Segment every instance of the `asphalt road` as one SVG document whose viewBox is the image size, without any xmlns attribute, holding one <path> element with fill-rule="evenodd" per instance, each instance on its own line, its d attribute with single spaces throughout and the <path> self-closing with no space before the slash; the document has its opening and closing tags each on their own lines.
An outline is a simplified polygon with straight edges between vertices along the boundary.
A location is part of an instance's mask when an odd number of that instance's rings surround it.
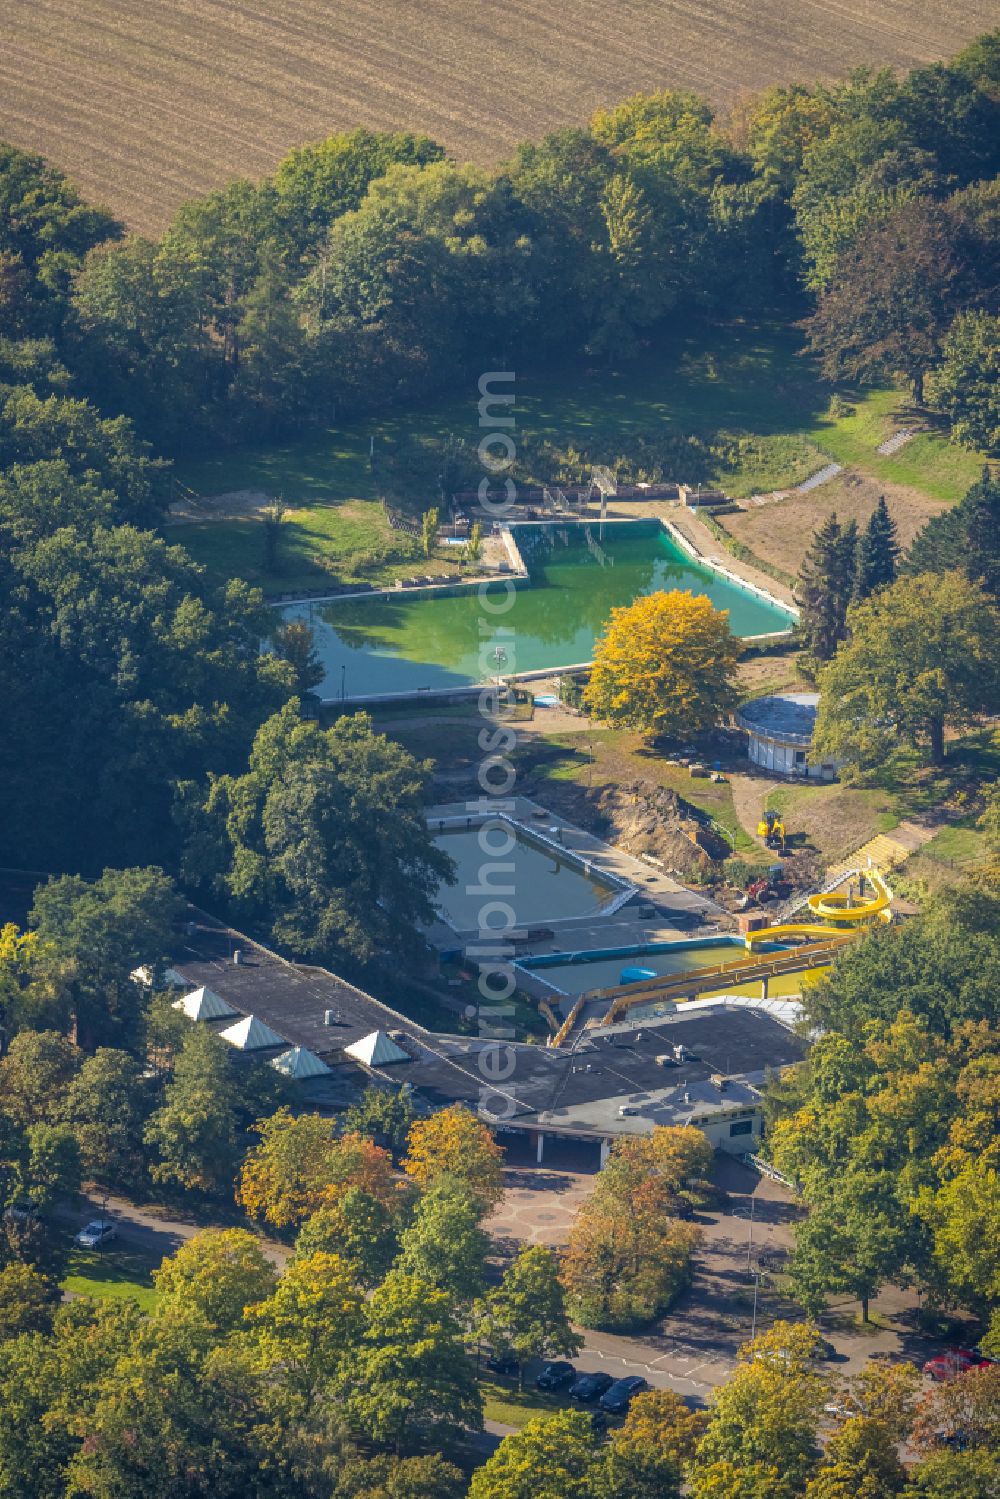
<svg viewBox="0 0 1000 1499">
<path fill-rule="evenodd" d="M 791 1245 L 798 1208 L 787 1191 L 730 1159 L 717 1160 L 715 1174 L 729 1195 L 722 1210 L 696 1215 L 702 1234 L 692 1284 L 668 1315 L 651 1331 L 627 1336 L 588 1330 L 583 1349 L 573 1363 L 582 1372 L 604 1371 L 616 1377 L 641 1374 L 653 1388 L 670 1388 L 693 1406 L 702 1406 L 733 1369 L 738 1347 L 750 1338 L 754 1323 L 754 1282 L 747 1265 L 779 1266 Z M 489 1228 L 508 1246 L 529 1238 L 558 1246 L 564 1240 L 576 1208 L 593 1187 L 593 1174 L 565 1170 L 532 1172 L 519 1167 L 509 1173 L 508 1207 Z M 913 1295 L 890 1288 L 875 1305 L 894 1325 L 859 1329 L 850 1316 L 823 1318 L 823 1331 L 838 1353 L 824 1368 L 834 1381 L 857 1372 L 875 1351 L 923 1362 L 932 1350 L 928 1342 L 909 1331 Z M 154 1204 L 138 1206 L 120 1196 L 86 1196 L 78 1212 L 63 1215 L 69 1232 L 105 1211 L 118 1222 L 121 1245 L 158 1260 L 207 1225 L 190 1216 L 170 1212 Z M 763 1284 L 759 1287 L 755 1326 L 762 1331 L 778 1316 L 800 1317 L 802 1313 Z M 290 1257 L 289 1247 L 265 1238 L 262 1246 L 278 1267 Z M 484 1443 L 506 1434 L 510 1428 L 488 1421 Z M 848 1303 L 843 1311 L 853 1313 L 857 1305 Z"/>
</svg>

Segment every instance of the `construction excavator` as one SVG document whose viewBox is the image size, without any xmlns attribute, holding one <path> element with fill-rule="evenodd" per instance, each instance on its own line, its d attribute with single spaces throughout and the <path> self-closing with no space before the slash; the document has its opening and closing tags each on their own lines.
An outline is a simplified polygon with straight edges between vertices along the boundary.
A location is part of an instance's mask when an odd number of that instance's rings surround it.
<svg viewBox="0 0 1000 1499">
<path fill-rule="evenodd" d="M 763 839 L 766 847 L 784 854 L 786 850 L 786 834 L 784 821 L 777 811 L 766 810 L 757 825 L 757 836 Z"/>
</svg>

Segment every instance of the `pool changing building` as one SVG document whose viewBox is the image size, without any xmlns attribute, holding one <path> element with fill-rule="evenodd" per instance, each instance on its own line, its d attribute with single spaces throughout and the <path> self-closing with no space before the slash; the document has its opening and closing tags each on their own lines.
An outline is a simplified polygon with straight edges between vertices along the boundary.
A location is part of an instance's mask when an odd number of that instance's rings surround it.
<svg viewBox="0 0 1000 1499">
<path fill-rule="evenodd" d="M 748 752 L 750 761 L 765 770 L 779 774 L 829 781 L 835 778 L 837 766 L 833 761 L 815 762 L 810 757 L 820 695 L 811 693 L 784 693 L 759 698 L 745 705 L 736 715 L 737 725 L 748 733 Z"/>
<path fill-rule="evenodd" d="M 474 1036 L 433 1033 L 325 969 L 290 962 L 191 907 L 168 976 L 187 993 L 206 987 L 230 1011 L 227 1015 L 195 1022 L 221 1031 L 253 1018 L 272 1045 L 255 1048 L 253 1056 L 266 1062 L 286 1058 L 290 1048 L 301 1047 L 324 1064 L 297 1083 L 305 1106 L 335 1114 L 357 1099 L 368 1085 L 409 1086 L 426 1112 L 459 1102 L 480 1116 L 521 1159 L 549 1160 L 561 1142 L 572 1142 L 575 1161 L 595 1168 L 604 1161 L 615 1137 L 648 1133 L 657 1125 L 695 1125 L 717 1149 L 738 1155 L 756 1150 L 763 1130 L 762 1089 L 768 1075 L 803 1060 L 809 1047 L 783 1009 L 769 1002 L 735 997 L 680 1005 L 667 1015 L 583 1031 L 572 1046 L 553 1048 Z"/>
</svg>

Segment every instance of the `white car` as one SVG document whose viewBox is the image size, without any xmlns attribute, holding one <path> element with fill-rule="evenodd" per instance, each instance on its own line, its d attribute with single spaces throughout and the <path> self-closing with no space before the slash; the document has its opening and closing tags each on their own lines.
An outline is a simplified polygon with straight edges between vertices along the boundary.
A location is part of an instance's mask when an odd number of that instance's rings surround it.
<svg viewBox="0 0 1000 1499">
<path fill-rule="evenodd" d="M 117 1227 L 112 1221 L 101 1219 L 91 1221 L 74 1236 L 74 1242 L 80 1247 L 88 1249 L 98 1249 L 117 1237 Z"/>
</svg>

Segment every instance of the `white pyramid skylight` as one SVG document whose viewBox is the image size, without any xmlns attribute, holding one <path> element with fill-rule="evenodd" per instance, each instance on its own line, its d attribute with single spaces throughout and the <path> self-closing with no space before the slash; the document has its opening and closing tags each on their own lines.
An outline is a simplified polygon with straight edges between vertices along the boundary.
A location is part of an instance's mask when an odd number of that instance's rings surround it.
<svg viewBox="0 0 1000 1499">
<path fill-rule="evenodd" d="M 376 1067 L 410 1060 L 409 1055 L 398 1046 L 384 1031 L 377 1030 L 344 1048 L 345 1053 L 367 1066 Z"/>
<path fill-rule="evenodd" d="M 220 1032 L 221 1037 L 238 1049 L 246 1051 L 287 1045 L 287 1041 L 255 1016 L 251 1015 Z"/>
<path fill-rule="evenodd" d="M 272 1059 L 271 1065 L 288 1077 L 295 1080 L 301 1080 L 328 1075 L 331 1071 L 322 1060 L 306 1048 L 295 1047 Z"/>
<path fill-rule="evenodd" d="M 210 988 L 202 986 L 173 1002 L 172 1007 L 181 1011 L 192 1021 L 205 1021 L 231 1017 L 239 1013 Z"/>
</svg>

